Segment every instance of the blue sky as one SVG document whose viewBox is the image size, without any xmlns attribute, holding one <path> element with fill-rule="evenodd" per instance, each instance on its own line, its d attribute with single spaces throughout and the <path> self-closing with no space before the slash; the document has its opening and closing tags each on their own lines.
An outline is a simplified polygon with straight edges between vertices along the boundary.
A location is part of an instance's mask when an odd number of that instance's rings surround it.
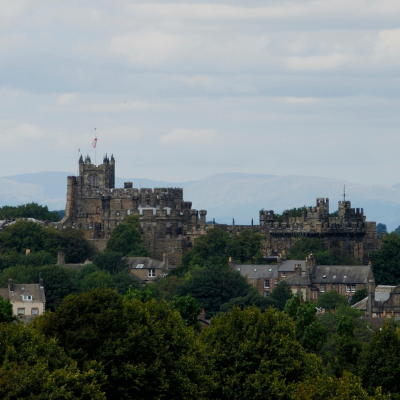
<svg viewBox="0 0 400 400">
<path fill-rule="evenodd" d="M 91 146 L 95 126 L 99 132 L 98 161 L 104 153 L 115 153 L 118 176 L 174 181 L 191 180 L 222 172 L 237 172 L 288 175 L 296 174 L 320 176 L 367 184 L 394 184 L 400 182 L 399 134 L 400 110 L 400 2 L 391 0 L 271 1 L 157 2 L 84 0 L 61 2 L 48 0 L 28 1 L 0 0 L 0 176 L 41 171 L 76 171 L 77 148 L 95 157 Z"/>
</svg>

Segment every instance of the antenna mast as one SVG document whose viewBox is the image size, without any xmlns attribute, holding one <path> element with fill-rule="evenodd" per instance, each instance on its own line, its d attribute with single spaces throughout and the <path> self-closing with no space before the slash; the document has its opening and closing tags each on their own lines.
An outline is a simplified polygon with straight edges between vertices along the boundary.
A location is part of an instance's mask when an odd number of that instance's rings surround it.
<svg viewBox="0 0 400 400">
<path fill-rule="evenodd" d="M 95 151 L 95 164 L 97 167 L 97 145 L 98 135 L 97 128 L 93 128 L 95 129 L 95 138 L 93 142 L 92 143 L 92 147 L 94 147 Z"/>
</svg>

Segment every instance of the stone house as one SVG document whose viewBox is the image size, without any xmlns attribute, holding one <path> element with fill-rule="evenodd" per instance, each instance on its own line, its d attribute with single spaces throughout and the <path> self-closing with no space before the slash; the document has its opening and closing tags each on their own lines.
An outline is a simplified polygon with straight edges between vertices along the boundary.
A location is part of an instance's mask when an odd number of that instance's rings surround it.
<svg viewBox="0 0 400 400">
<path fill-rule="evenodd" d="M 164 277 L 168 273 L 170 269 L 168 259 L 165 255 L 163 261 L 159 261 L 148 257 L 127 257 L 129 269 L 130 273 L 136 277 L 142 284 L 146 284 L 153 283 L 155 279 L 159 277 Z"/>
<path fill-rule="evenodd" d="M 15 284 L 12 279 L 9 279 L 7 288 L 0 288 L 0 294 L 5 300 L 9 298 L 13 308 L 13 314 L 19 317 L 26 322 L 32 320 L 35 316 L 43 314 L 45 310 L 45 304 L 46 302 L 43 281 L 41 278 L 38 284 Z"/>
<path fill-rule="evenodd" d="M 360 289 L 367 288 L 369 281 L 374 280 L 371 265 L 355 266 L 338 265 L 332 266 L 320 265 L 316 265 L 314 256 L 310 255 L 306 260 L 292 260 L 278 259 L 277 265 L 255 265 L 249 266 L 232 264 L 233 269 L 237 270 L 247 278 L 248 282 L 257 288 L 260 294 L 264 296 L 266 292 L 272 291 L 273 287 L 267 289 L 263 287 L 263 280 L 267 279 L 267 270 L 270 275 L 274 285 L 282 281 L 287 282 L 291 287 L 292 292 L 302 296 L 303 300 L 314 300 L 318 299 L 319 295 L 324 292 L 334 290 L 350 299 L 355 292 Z"/>
</svg>

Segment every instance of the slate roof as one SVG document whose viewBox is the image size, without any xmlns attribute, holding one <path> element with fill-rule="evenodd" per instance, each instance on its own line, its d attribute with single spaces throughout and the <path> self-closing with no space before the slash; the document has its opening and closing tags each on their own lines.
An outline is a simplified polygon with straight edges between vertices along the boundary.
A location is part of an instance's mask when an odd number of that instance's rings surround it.
<svg viewBox="0 0 400 400">
<path fill-rule="evenodd" d="M 165 262 L 156 260 L 149 257 L 127 257 L 128 263 L 130 269 L 165 269 Z"/>
<path fill-rule="evenodd" d="M 233 270 L 238 271 L 244 276 L 246 276 L 249 278 L 254 278 L 277 279 L 278 277 L 277 265 L 244 265 L 234 264 Z"/>
<path fill-rule="evenodd" d="M 284 279 L 284 281 L 291 285 L 296 286 L 301 286 L 308 285 L 308 283 L 306 277 L 301 275 L 301 274 L 296 273 L 294 274 L 293 274 Z"/>
<path fill-rule="evenodd" d="M 279 268 L 279 272 L 293 272 L 296 270 L 295 266 L 300 264 L 301 266 L 302 271 L 306 271 L 306 264 L 305 260 L 284 260 L 283 262 L 282 260 Z"/>
<path fill-rule="evenodd" d="M 22 295 L 32 295 L 32 303 L 45 303 L 45 295 L 44 288 L 37 284 L 13 284 L 13 292 L 9 292 L 9 288 L 4 288 L 0 289 L 0 295 L 5 299 L 10 298 L 11 303 L 16 302 L 22 301 Z"/>
<path fill-rule="evenodd" d="M 313 267 L 310 278 L 313 283 L 338 283 L 347 284 L 345 283 L 353 284 L 362 283 L 364 284 L 368 282 L 368 277 L 371 272 L 371 265 L 357 266 L 329 266 L 317 265 Z"/>
</svg>

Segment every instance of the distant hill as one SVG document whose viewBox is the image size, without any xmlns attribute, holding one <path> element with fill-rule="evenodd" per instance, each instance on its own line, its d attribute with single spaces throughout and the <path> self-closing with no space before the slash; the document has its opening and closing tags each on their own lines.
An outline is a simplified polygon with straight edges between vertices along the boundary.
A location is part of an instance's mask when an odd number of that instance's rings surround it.
<svg viewBox="0 0 400 400">
<path fill-rule="evenodd" d="M 159 187 L 183 187 L 185 200 L 193 202 L 193 208 L 208 210 L 207 220 L 215 219 L 219 223 L 231 223 L 234 217 L 236 224 L 250 224 L 252 217 L 257 225 L 259 209 L 272 209 L 276 212 L 281 212 L 285 209 L 303 206 L 313 206 L 317 197 L 326 197 L 330 199 L 330 212 L 337 210 L 337 202 L 342 199 L 343 184 L 346 184 L 347 197 L 352 203 L 353 207 L 363 207 L 367 220 L 385 223 L 391 231 L 400 225 L 400 183 L 394 186 L 380 185 L 362 185 L 326 178 L 307 176 L 285 176 L 254 174 L 230 173 L 212 175 L 196 181 L 177 183 L 136 178 L 124 179 L 116 177 L 116 187 L 123 187 L 124 182 L 131 181 L 134 187 L 150 188 Z M 48 206 L 50 210 L 57 210 L 65 208 L 67 176 L 71 173 L 61 172 L 43 172 L 38 173 L 10 176 L 0 178 L 0 206 L 7 205 L 17 205 L 33 201 Z"/>
</svg>

